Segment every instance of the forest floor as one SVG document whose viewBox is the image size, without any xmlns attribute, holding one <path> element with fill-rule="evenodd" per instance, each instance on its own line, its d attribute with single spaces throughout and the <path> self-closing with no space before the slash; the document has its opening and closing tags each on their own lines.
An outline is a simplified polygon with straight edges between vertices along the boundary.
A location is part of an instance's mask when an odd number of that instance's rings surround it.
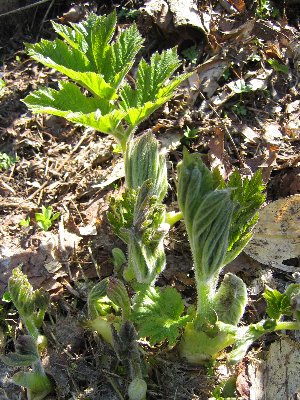
<svg viewBox="0 0 300 400">
<path fill-rule="evenodd" d="M 42 287 L 51 295 L 51 306 L 43 327 L 49 343 L 49 349 L 43 360 L 47 371 L 56 383 L 56 394 L 48 399 L 126 399 L 126 374 L 110 347 L 84 328 L 83 322 L 87 312 L 86 302 L 88 290 L 100 279 L 114 275 L 112 249 L 118 247 L 126 251 L 123 243 L 111 232 L 106 217 L 109 197 L 117 194 L 122 186 L 124 174 L 121 154 L 115 151 L 113 138 L 90 129 L 84 129 L 58 117 L 32 114 L 21 100 L 39 86 L 55 86 L 60 74 L 29 59 L 24 49 L 24 42 L 35 42 L 42 38 L 53 39 L 55 35 L 50 23 L 51 19 L 65 23 L 80 21 L 90 10 L 104 15 L 116 7 L 120 28 L 135 21 L 146 40 L 142 55 L 148 59 L 153 52 L 177 46 L 185 71 L 195 71 L 173 98 L 141 125 L 136 133 L 151 129 L 167 152 L 170 188 L 166 201 L 168 209 L 177 208 L 175 191 L 176 165 L 182 158 L 183 147 L 202 153 L 208 166 L 219 168 L 225 180 L 236 167 L 245 176 L 250 176 L 262 167 L 268 204 L 284 198 L 286 203 L 277 203 L 279 208 L 296 206 L 297 212 L 286 216 L 286 224 L 298 226 L 292 237 L 284 234 L 271 216 L 264 219 L 265 241 L 259 254 L 252 248 L 242 254 L 226 268 L 241 276 L 249 287 L 250 302 L 245 320 L 259 319 L 265 314 L 261 295 L 264 284 L 283 290 L 289 282 L 299 282 L 300 262 L 299 224 L 300 182 L 300 5 L 296 2 L 279 2 L 240 0 L 210 0 L 194 2 L 195 8 L 183 7 L 180 1 L 131 1 L 111 2 L 68 2 L 54 1 L 24 11 L 22 19 L 18 13 L 0 16 L 0 22 L 5 28 L 2 34 L 0 81 L 0 300 L 7 291 L 7 283 L 13 269 L 20 265 L 34 287 Z M 165 346 L 150 348 L 145 341 L 143 351 L 147 355 L 149 399 L 208 399 L 224 373 L 235 375 L 237 399 L 268 399 L 269 383 L 262 377 L 259 384 L 254 360 L 267 358 L 270 343 L 280 340 L 277 335 L 270 335 L 257 343 L 253 350 L 235 370 L 228 372 L 225 366 L 214 374 L 203 367 L 191 367 Z M 196 298 L 191 258 L 183 224 L 179 223 L 171 230 L 166 242 L 167 266 L 156 283 L 160 286 L 171 285 L 176 287 L 184 298 Z M 22 328 L 12 304 L 0 301 L 0 353 L 13 350 L 13 338 Z M 24 399 L 26 394 L 9 380 L 14 371 L 0 362 L 0 399 Z M 49 206 L 61 216 L 46 233 L 35 222 L 35 213 L 41 212 L 41 206 Z M 293 353 L 300 355 L 297 334 L 293 334 Z M 162 4 L 169 4 L 168 14 Z M 291 388 L 288 396 L 296 395 Z"/>
</svg>

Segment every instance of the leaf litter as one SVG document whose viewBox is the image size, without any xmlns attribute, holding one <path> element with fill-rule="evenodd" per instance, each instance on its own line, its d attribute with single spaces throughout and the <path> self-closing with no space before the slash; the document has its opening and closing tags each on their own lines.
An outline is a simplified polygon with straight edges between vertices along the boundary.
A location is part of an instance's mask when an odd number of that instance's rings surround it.
<svg viewBox="0 0 300 400">
<path fill-rule="evenodd" d="M 165 1 L 129 2 L 137 9 L 141 7 L 138 22 L 146 33 L 145 54 L 176 44 L 180 55 L 193 46 L 198 52 L 196 65 L 186 58 L 185 69 L 194 71 L 188 86 L 141 127 L 140 131 L 153 127 L 169 153 L 169 172 L 171 177 L 180 158 L 183 144 L 193 150 L 208 154 L 207 161 L 210 166 L 219 168 L 225 177 L 236 167 L 249 176 L 262 167 L 268 188 L 268 203 L 262 212 L 256 235 L 245 252 L 259 262 L 256 268 L 272 267 L 272 276 L 284 287 L 286 281 L 296 279 L 299 268 L 299 167 L 300 120 L 299 115 L 299 23 L 291 5 L 286 11 L 287 18 L 257 19 L 252 8 L 245 1 L 189 2 L 190 7 L 182 6 L 182 1 Z M 111 250 L 122 245 L 110 232 L 105 217 L 109 196 L 117 194 L 123 178 L 122 163 L 118 154 L 113 152 L 112 141 L 98 133 L 84 130 L 56 117 L 32 116 L 20 101 L 28 92 L 43 84 L 54 85 L 59 77 L 57 73 L 28 59 L 20 47 L 17 53 L 10 47 L 4 57 L 3 79 L 6 85 L 0 104 L 0 151 L 18 155 L 18 161 L 9 170 L 0 172 L 0 216 L 1 220 L 0 293 L 2 298 L 12 268 L 20 263 L 34 286 L 44 286 L 58 302 L 51 312 L 61 323 L 56 325 L 57 332 L 48 325 L 53 350 L 59 342 L 62 353 L 51 350 L 48 361 L 52 375 L 57 382 L 59 398 L 97 398 L 97 389 L 103 398 L 120 398 L 117 394 L 123 379 L 116 372 L 115 358 L 105 346 L 89 336 L 84 343 L 68 345 L 68 337 L 62 342 L 64 325 L 79 327 L 73 322 L 83 317 L 80 308 L 86 299 L 87 286 L 91 278 L 108 276 L 113 272 Z M 176 361 L 163 358 L 156 368 L 152 368 L 153 381 L 149 398 L 207 399 L 214 383 L 204 379 L 204 374 Z M 173 282 L 188 299 L 195 295 L 190 278 L 182 275 L 181 264 L 189 266 L 184 253 L 186 239 L 180 227 L 175 227 L 176 234 L 171 232 L 168 246 L 176 250 L 167 256 L 172 274 L 165 271 L 159 282 L 162 286 Z M 25 217 L 39 211 L 45 203 L 64 215 L 64 226 L 44 234 L 33 227 L 23 231 L 18 222 Z M 64 20 L 79 20 L 89 8 L 95 10 L 96 4 L 87 2 L 79 8 L 57 9 Z M 246 393 L 240 383 L 240 393 L 244 398 L 263 399 L 256 384 Z M 197 129 L 199 136 L 187 142 L 182 131 L 187 127 Z M 274 388 L 272 398 L 280 400 L 283 394 Z M 249 281 L 257 279 L 255 270 L 247 272 Z M 53 36 L 49 25 L 45 23 L 43 34 Z M 108 6 L 100 6 L 97 11 L 104 13 L 110 11 Z M 6 382 L 7 396 L 16 397 Z M 272 347 L 266 361 L 269 365 L 274 351 Z M 238 258 L 234 267 L 243 271 Z M 20 36 L 18 42 L 29 41 L 28 37 Z M 58 381 L 63 369 L 68 372 Z M 99 367 L 104 379 L 96 372 Z M 75 337 L 82 337 L 81 330 Z M 169 202 L 174 203 L 172 193 Z M 80 366 L 73 370 L 74 363 Z"/>
</svg>

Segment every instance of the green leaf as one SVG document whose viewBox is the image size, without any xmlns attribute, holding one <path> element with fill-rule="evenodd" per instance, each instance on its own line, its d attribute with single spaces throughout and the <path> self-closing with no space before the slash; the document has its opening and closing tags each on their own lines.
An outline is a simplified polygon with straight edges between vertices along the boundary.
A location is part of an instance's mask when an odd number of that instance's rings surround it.
<svg viewBox="0 0 300 400">
<path fill-rule="evenodd" d="M 119 236 L 127 245 L 129 240 L 129 235 L 128 230 L 133 224 L 134 212 L 134 208 L 136 200 L 137 195 L 135 190 L 126 188 L 122 194 L 116 198 L 114 197 L 110 197 L 109 202 L 109 210 L 107 214 L 107 218 L 113 229 L 115 234 Z"/>
<path fill-rule="evenodd" d="M 102 66 L 101 70 L 107 82 L 111 82 L 112 86 L 116 88 L 121 84 L 124 77 L 129 71 L 133 64 L 136 55 L 141 48 L 144 41 L 139 32 L 135 24 L 132 24 L 129 28 L 122 31 L 110 48 L 107 52 L 105 59 L 103 59 Z"/>
<path fill-rule="evenodd" d="M 142 59 L 139 65 L 137 73 L 136 86 L 137 86 L 138 102 L 137 104 L 143 104 L 156 98 L 157 92 L 162 86 L 166 81 L 175 71 L 180 66 L 180 62 L 177 55 L 177 50 L 178 49 L 175 48 L 164 51 L 160 54 L 156 52 L 152 56 L 149 65 Z"/>
<path fill-rule="evenodd" d="M 81 113 L 88 114 L 99 110 L 100 114 L 105 114 L 111 110 L 108 101 L 99 101 L 99 99 L 84 96 L 78 86 L 70 82 L 60 81 L 59 84 L 59 90 L 47 88 L 42 88 L 30 94 L 24 99 L 24 103 L 35 113 L 46 113 L 67 118 L 70 113 L 77 113 L 80 115 Z"/>
<path fill-rule="evenodd" d="M 265 193 L 264 195 L 265 186 L 262 179 L 262 174 L 261 170 L 256 172 L 251 179 L 245 178 L 243 181 L 240 174 L 237 170 L 231 174 L 227 187 L 232 188 L 232 193 L 231 197 L 235 205 L 233 213 L 232 222 L 230 230 L 228 251 L 224 264 L 227 264 L 235 258 L 243 249 L 252 237 L 252 233 L 251 232 L 258 219 L 258 210 L 265 200 Z"/>
<path fill-rule="evenodd" d="M 131 132 L 153 112 L 172 97 L 175 89 L 189 74 L 182 75 L 169 81 L 170 77 L 180 64 L 175 49 L 165 51 L 161 54 L 155 53 L 148 64 L 144 60 L 140 62 L 137 73 L 135 89 L 126 82 L 122 89 L 123 82 L 128 80 L 126 76 L 134 63 L 137 52 L 141 49 L 143 40 L 134 24 L 124 30 L 113 40 L 116 27 L 116 13 L 114 12 L 106 16 L 98 16 L 91 13 L 85 21 L 76 24 L 72 22 L 70 28 L 53 22 L 54 29 L 66 41 L 57 38 L 53 41 L 43 40 L 39 43 L 26 45 L 29 54 L 37 61 L 66 75 L 80 86 L 89 91 L 92 96 L 83 94 L 75 84 L 60 82 L 60 90 L 44 88 L 37 91 L 26 97 L 24 101 L 32 111 L 51 114 L 63 117 L 74 123 L 91 127 L 104 133 L 111 134 L 115 137 L 125 152 L 126 143 Z M 129 81 L 132 85 L 133 78 Z"/>
<path fill-rule="evenodd" d="M 280 72 L 287 74 L 289 73 L 289 68 L 288 66 L 281 63 L 278 60 L 274 59 L 268 59 L 267 61 L 275 71 Z"/>
<path fill-rule="evenodd" d="M 12 275 L 9 279 L 8 284 L 8 289 L 11 300 L 17 309 L 30 334 L 35 337 L 39 333 L 35 331 L 42 323 L 44 316 L 49 304 L 49 297 L 47 293 L 43 292 L 39 289 L 35 291 L 29 282 L 26 275 L 21 272 L 20 268 L 15 268 L 12 273 Z"/>
<path fill-rule="evenodd" d="M 131 303 L 125 286 L 121 281 L 116 278 L 112 277 L 110 277 L 108 281 L 107 290 L 107 295 L 110 300 L 116 305 L 121 308 L 122 312 L 122 318 L 124 322 L 129 319 L 129 318 L 131 311 Z"/>
<path fill-rule="evenodd" d="M 12 165 L 18 161 L 18 157 L 15 155 L 8 155 L 10 154 L 0 152 L 0 171 L 9 169 Z"/>
<path fill-rule="evenodd" d="M 95 63 L 97 67 L 97 72 L 102 74 L 104 64 L 106 60 L 106 54 L 109 49 L 109 43 L 113 36 L 115 30 L 116 24 L 116 11 L 106 16 L 96 17 L 91 26 L 91 44 L 88 48 L 92 54 Z"/>
<path fill-rule="evenodd" d="M 158 343 L 167 339 L 170 345 L 174 345 L 180 333 L 180 328 L 184 327 L 189 319 L 188 316 L 180 317 L 184 310 L 184 304 L 180 295 L 175 288 L 168 287 L 163 290 L 159 288 L 150 287 L 145 293 L 140 293 L 136 300 L 133 313 L 133 318 L 138 327 L 140 337 L 148 337 L 151 344 Z"/>
<path fill-rule="evenodd" d="M 33 372 L 17 372 L 12 378 L 15 384 L 24 387 L 28 389 L 32 392 L 34 393 L 38 393 L 45 392 L 45 394 L 43 398 L 52 391 L 52 385 L 48 377 L 45 375 L 39 373 Z"/>
<path fill-rule="evenodd" d="M 42 206 L 42 212 L 40 213 L 35 213 L 35 218 L 37 222 L 38 226 L 40 226 L 43 230 L 48 231 L 51 227 L 54 221 L 59 218 L 60 214 L 60 212 L 58 212 L 53 215 L 52 208 L 51 206 L 48 207 Z"/>
<path fill-rule="evenodd" d="M 26 43 L 25 48 L 29 55 L 30 56 L 37 61 L 48 67 L 53 68 L 73 79 L 76 72 L 96 72 L 83 52 L 77 49 L 70 49 L 68 45 L 58 38 L 53 41 L 50 41 L 42 39 L 39 43 L 33 44 Z"/>
<path fill-rule="evenodd" d="M 290 298 L 285 294 L 283 294 L 276 290 L 267 287 L 264 292 L 263 295 L 267 303 L 267 307 L 266 311 L 269 317 L 272 319 L 278 320 L 281 316 L 282 315 L 290 315 L 291 313 Z"/>
<path fill-rule="evenodd" d="M 167 85 L 166 82 L 179 66 L 180 62 L 178 58 L 176 48 L 174 48 L 162 52 L 161 54 L 156 53 L 151 57 L 150 64 L 147 64 L 143 58 L 139 64 L 136 79 L 136 88 L 134 89 L 129 85 L 125 85 L 121 91 L 122 107 L 127 110 L 131 108 L 139 110 L 138 109 L 149 103 L 148 108 L 153 110 L 151 112 L 158 108 L 170 98 L 175 88 L 184 80 L 189 76 L 187 74 L 173 79 Z M 139 118 L 132 116 L 131 117 L 132 125 L 134 121 L 142 121 L 143 117 L 141 116 Z"/>
<path fill-rule="evenodd" d="M 125 134 L 121 124 L 123 118 L 126 114 L 124 111 L 116 109 L 107 114 L 101 115 L 101 112 L 98 110 L 94 112 L 88 114 L 80 113 L 69 113 L 65 116 L 70 121 L 84 126 L 91 127 L 103 133 L 110 134 L 115 137 L 118 141 L 122 142 L 125 136 Z"/>
</svg>

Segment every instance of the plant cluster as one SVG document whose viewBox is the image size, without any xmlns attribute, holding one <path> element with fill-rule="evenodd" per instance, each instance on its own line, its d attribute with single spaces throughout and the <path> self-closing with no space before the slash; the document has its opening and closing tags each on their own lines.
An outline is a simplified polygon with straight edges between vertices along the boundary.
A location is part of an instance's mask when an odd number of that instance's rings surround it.
<svg viewBox="0 0 300 400">
<path fill-rule="evenodd" d="M 10 168 L 13 164 L 17 162 L 18 159 L 17 156 L 13 156 L 6 153 L 1 153 L 0 151 L 0 171 L 2 170 L 6 170 Z"/>
<path fill-rule="evenodd" d="M 257 172 L 251 179 L 242 179 L 238 171 L 233 172 L 228 181 L 224 181 L 217 170 L 211 171 L 205 166 L 200 155 L 184 151 L 182 162 L 178 166 L 177 196 L 180 212 L 166 213 L 164 202 L 168 187 L 166 159 L 159 149 L 159 144 L 151 132 L 134 137 L 133 132 L 140 123 L 172 96 L 176 87 L 185 79 L 186 75 L 170 78 L 179 65 L 175 49 L 153 54 L 149 64 L 143 59 L 138 63 L 136 76 L 129 80 L 127 76 L 142 45 L 142 39 L 134 24 L 115 37 L 116 14 L 101 17 L 91 14 L 86 21 L 67 27 L 53 23 L 54 29 L 65 41 L 58 39 L 52 42 L 43 40 L 38 44 L 27 46 L 30 55 L 44 64 L 62 72 L 76 83 L 61 80 L 59 90 L 43 88 L 26 97 L 25 102 L 32 111 L 62 116 L 78 124 L 91 126 L 100 131 L 112 135 L 120 145 L 124 155 L 125 173 L 125 186 L 120 197 L 111 199 L 108 219 L 114 231 L 127 246 L 127 257 L 118 249 L 114 249 L 115 276 L 99 281 L 88 294 L 88 327 L 97 332 L 113 347 L 117 356 L 129 372 L 128 399 L 141 400 L 146 398 L 147 386 L 145 365 L 138 346 L 138 339 L 146 337 L 151 345 L 166 341 L 171 349 L 176 345 L 182 358 L 193 364 L 205 364 L 218 358 L 229 346 L 233 346 L 227 355 L 230 362 L 235 363 L 242 359 L 251 344 L 267 332 L 300 328 L 300 285 L 291 284 L 283 294 L 268 287 L 263 294 L 267 304 L 266 319 L 250 325 L 240 325 L 247 303 L 247 288 L 241 278 L 228 272 L 222 279 L 224 267 L 240 253 L 251 238 L 253 228 L 258 218 L 258 210 L 265 199 L 261 173 Z M 183 299 L 175 287 L 162 288 L 156 285 L 157 278 L 166 265 L 164 239 L 171 225 L 180 220 L 184 221 L 194 263 L 197 304 L 186 310 Z M 46 392 L 51 386 L 38 361 L 38 329 L 46 309 L 46 301 L 39 291 L 34 292 L 20 271 L 15 270 L 9 284 L 9 293 L 30 335 L 27 352 L 17 350 L 25 366 L 32 365 L 34 377 L 43 378 Z M 241 81 L 237 93 L 248 91 L 247 86 Z M 16 382 L 33 390 L 24 379 Z M 293 321 L 282 320 L 284 316 L 293 317 Z M 7 355 L 7 362 L 17 356 Z M 49 221 L 55 217 L 49 214 Z"/>
<path fill-rule="evenodd" d="M 80 125 L 92 127 L 98 131 L 112 135 L 120 145 L 121 149 L 125 152 L 127 140 L 138 125 L 173 96 L 174 91 L 187 76 L 183 74 L 171 79 L 171 75 L 181 66 L 175 48 L 158 53 L 153 54 L 148 64 L 143 58 L 138 64 L 135 77 L 129 78 L 128 74 L 136 60 L 137 53 L 142 49 L 143 40 L 135 24 L 123 30 L 116 37 L 116 12 L 105 16 L 97 16 L 91 13 L 87 20 L 80 23 L 71 23 L 69 27 L 52 22 L 54 29 L 65 41 L 57 38 L 53 41 L 43 40 L 39 43 L 26 45 L 29 55 L 46 66 L 55 69 L 70 78 L 74 82 L 60 80 L 58 89 L 42 88 L 28 95 L 24 100 L 25 104 L 34 112 L 40 112 L 60 116 Z"/>
<path fill-rule="evenodd" d="M 31 371 L 21 371 L 15 374 L 12 378 L 14 383 L 27 389 L 27 396 L 28 400 L 41 400 L 49 394 L 53 388 L 52 382 L 46 374 L 40 358 L 40 353 L 46 346 L 47 341 L 45 337 L 40 334 L 39 329 L 42 325 L 45 314 L 49 304 L 49 298 L 47 294 L 40 290 L 33 290 L 25 274 L 23 274 L 20 268 L 15 268 L 8 282 L 8 296 L 17 309 L 21 320 L 27 332 L 28 333 L 18 337 L 15 346 L 15 352 L 1 357 L 1 360 L 7 364 L 14 367 L 31 367 Z"/>
</svg>

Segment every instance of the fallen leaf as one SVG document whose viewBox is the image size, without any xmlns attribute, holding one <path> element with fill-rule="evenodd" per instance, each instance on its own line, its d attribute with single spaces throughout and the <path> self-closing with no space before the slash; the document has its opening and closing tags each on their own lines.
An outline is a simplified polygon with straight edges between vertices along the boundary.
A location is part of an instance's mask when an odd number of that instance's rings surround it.
<svg viewBox="0 0 300 400">
<path fill-rule="evenodd" d="M 244 125 L 242 126 L 241 126 L 240 130 L 245 139 L 245 142 L 253 144 L 257 142 L 259 138 L 259 135 L 251 128 L 245 125 Z"/>
<path fill-rule="evenodd" d="M 210 149 L 208 153 L 209 154 L 211 169 L 218 168 L 223 178 L 226 179 L 231 169 L 230 166 L 230 161 L 228 155 L 224 151 L 224 131 L 220 128 L 216 126 L 215 132 L 209 142 L 209 147 Z"/>
<path fill-rule="evenodd" d="M 93 189 L 103 189 L 105 188 L 119 179 L 123 178 L 125 174 L 124 168 L 124 164 L 122 160 L 118 160 L 120 161 L 117 161 L 109 177 L 98 184 L 92 185 Z"/>
<path fill-rule="evenodd" d="M 209 99 L 216 91 L 219 87 L 218 81 L 226 70 L 227 70 L 230 65 L 230 60 L 222 59 L 218 56 L 214 56 L 204 63 L 198 66 L 196 70 L 198 75 L 198 82 L 199 80 L 201 90 L 206 94 Z"/>
<path fill-rule="evenodd" d="M 277 144 L 281 141 L 283 136 L 280 125 L 276 122 L 273 122 L 265 124 L 263 128 L 264 132 L 263 136 L 267 142 L 267 143 L 272 144 Z"/>
<path fill-rule="evenodd" d="M 299 372 L 300 364 L 300 344 L 286 337 L 284 337 L 279 340 L 271 344 L 270 348 L 267 355 L 266 360 L 260 360 L 252 359 L 248 367 L 248 377 L 250 381 L 250 393 L 249 400 L 273 400 L 294 399 L 298 399 L 300 386 L 300 376 Z"/>
<path fill-rule="evenodd" d="M 263 264 L 289 272 L 295 272 L 300 269 L 284 263 L 287 260 L 300 257 L 300 194 L 282 199 L 278 200 L 269 204 L 261 210 L 259 220 L 253 231 L 253 236 L 251 240 L 244 250 L 248 255 Z"/>
</svg>

